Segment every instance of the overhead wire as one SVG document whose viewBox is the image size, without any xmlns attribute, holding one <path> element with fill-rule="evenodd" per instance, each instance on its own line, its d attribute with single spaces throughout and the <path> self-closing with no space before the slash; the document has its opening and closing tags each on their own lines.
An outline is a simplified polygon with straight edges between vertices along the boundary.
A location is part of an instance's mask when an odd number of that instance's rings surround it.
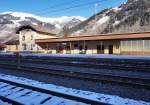
<svg viewBox="0 0 150 105">
<path fill-rule="evenodd" d="M 48 7 L 43 9 L 37 10 L 36 11 L 33 11 L 34 13 L 40 13 L 40 12 L 44 12 L 45 10 L 52 9 L 52 8 L 54 9 L 59 7 L 64 7 L 64 6 L 67 6 L 68 4 L 73 4 L 74 3 L 77 2 L 77 0 L 71 0 L 71 1 L 64 2 L 54 5 Z M 79 0 L 78 1 L 79 1 Z"/>
<path fill-rule="evenodd" d="M 108 0 L 97 0 L 95 1 L 89 2 L 76 5 L 71 6 L 64 8 L 51 10 L 49 12 L 49 10 L 41 12 L 41 14 L 44 14 L 42 15 L 47 14 L 51 14 L 60 12 L 73 9 L 80 7 L 82 7 L 92 5 L 96 3 L 98 3 L 103 2 Z"/>
</svg>

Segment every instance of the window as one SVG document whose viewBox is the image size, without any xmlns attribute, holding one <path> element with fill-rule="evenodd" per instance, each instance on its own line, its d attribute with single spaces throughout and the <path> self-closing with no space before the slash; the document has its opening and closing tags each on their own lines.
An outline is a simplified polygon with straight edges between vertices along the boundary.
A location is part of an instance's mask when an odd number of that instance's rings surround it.
<svg viewBox="0 0 150 105">
<path fill-rule="evenodd" d="M 89 49 L 88 48 L 87 44 L 85 47 L 85 50 Z"/>
<path fill-rule="evenodd" d="M 16 45 L 16 50 L 18 50 L 18 45 Z"/>
<path fill-rule="evenodd" d="M 121 51 L 127 51 L 127 41 L 121 41 Z"/>
<path fill-rule="evenodd" d="M 132 43 L 132 47 L 133 51 L 138 51 L 138 49 L 137 40 L 133 40 Z"/>
<path fill-rule="evenodd" d="M 37 51 L 41 50 L 40 49 L 38 45 L 37 47 Z M 56 48 L 56 50 L 57 50 L 57 49 Z"/>
<path fill-rule="evenodd" d="M 119 45 L 116 45 L 116 49 L 119 49 Z"/>
<path fill-rule="evenodd" d="M 97 45 L 97 50 L 104 50 L 104 45 Z"/>
<path fill-rule="evenodd" d="M 144 40 L 144 51 L 149 51 L 150 49 L 150 40 Z"/>
<path fill-rule="evenodd" d="M 70 46 L 66 46 L 66 50 L 70 50 Z"/>
<path fill-rule="evenodd" d="M 31 50 L 33 50 L 33 44 L 31 44 Z"/>
<path fill-rule="evenodd" d="M 83 50 L 82 44 L 81 46 L 80 44 L 79 50 Z"/>
<path fill-rule="evenodd" d="M 132 47 L 130 46 L 132 46 L 132 42 L 129 40 L 127 41 L 126 42 L 126 51 L 132 51 Z"/>
<path fill-rule="evenodd" d="M 27 50 L 27 48 L 26 44 L 21 45 L 23 46 L 23 50 Z"/>
<path fill-rule="evenodd" d="M 23 35 L 22 38 L 23 42 L 25 39 L 25 35 Z"/>
<path fill-rule="evenodd" d="M 74 47 L 77 48 L 78 46 L 78 44 L 74 44 Z"/>
<path fill-rule="evenodd" d="M 143 51 L 143 40 L 138 40 L 138 51 Z"/>
<path fill-rule="evenodd" d="M 33 35 L 31 35 L 31 40 L 33 40 Z"/>
</svg>

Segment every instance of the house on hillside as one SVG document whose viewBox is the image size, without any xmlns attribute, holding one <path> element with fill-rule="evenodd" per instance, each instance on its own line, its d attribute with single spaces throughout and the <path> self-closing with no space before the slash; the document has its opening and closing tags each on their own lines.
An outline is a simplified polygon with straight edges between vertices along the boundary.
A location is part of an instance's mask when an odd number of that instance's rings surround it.
<svg viewBox="0 0 150 105">
<path fill-rule="evenodd" d="M 22 26 L 17 29 L 16 32 L 17 36 L 19 36 L 18 40 L 12 41 L 10 41 L 6 43 L 7 45 L 7 51 L 11 51 L 16 52 L 16 51 L 25 52 L 39 52 L 43 51 L 40 45 L 39 47 L 35 42 L 36 39 L 43 39 L 52 38 L 56 38 L 56 35 L 49 32 L 50 31 L 42 28 L 43 27 L 39 27 L 27 25 L 26 26 Z"/>
</svg>

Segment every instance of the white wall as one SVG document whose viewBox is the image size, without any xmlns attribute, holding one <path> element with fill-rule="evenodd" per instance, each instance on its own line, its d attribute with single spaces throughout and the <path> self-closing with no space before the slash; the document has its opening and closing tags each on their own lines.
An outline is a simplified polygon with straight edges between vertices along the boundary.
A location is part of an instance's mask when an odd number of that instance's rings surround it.
<svg viewBox="0 0 150 105">
<path fill-rule="evenodd" d="M 20 31 L 19 38 L 20 51 L 33 51 L 37 51 L 37 45 L 35 44 L 35 40 L 37 36 L 37 33 L 31 30 L 22 30 L 24 31 Z M 23 40 L 23 35 L 25 38 L 25 40 Z M 25 46 L 23 45 L 26 45 L 26 50 L 24 48 Z"/>
<path fill-rule="evenodd" d="M 21 31 L 20 30 L 19 37 L 19 47 L 20 51 L 32 51 L 36 52 L 42 50 L 42 48 L 37 44 L 35 42 L 36 39 L 41 39 L 52 38 L 56 38 L 56 36 L 43 34 L 40 34 L 30 29 L 26 29 Z M 26 45 L 26 50 L 24 50 L 24 46 L 22 45 Z M 23 40 L 23 36 L 25 36 L 25 40 Z"/>
</svg>

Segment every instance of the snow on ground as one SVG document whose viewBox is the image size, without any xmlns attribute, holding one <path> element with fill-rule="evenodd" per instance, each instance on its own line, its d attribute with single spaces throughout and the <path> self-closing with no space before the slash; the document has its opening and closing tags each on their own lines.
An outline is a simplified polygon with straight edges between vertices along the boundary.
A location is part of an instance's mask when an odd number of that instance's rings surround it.
<svg viewBox="0 0 150 105">
<path fill-rule="evenodd" d="M 0 105 L 12 105 L 8 103 L 6 102 L 2 102 L 4 101 L 0 100 Z"/>
<path fill-rule="evenodd" d="M 66 57 L 70 58 L 68 57 L 79 58 L 105 58 L 110 59 L 108 58 L 113 59 L 137 59 L 146 60 L 150 60 L 150 56 L 138 56 L 124 55 L 115 55 L 101 54 L 50 54 L 38 53 L 34 54 L 36 53 L 20 53 L 20 55 L 25 56 L 30 56 L 45 57 Z M 8 53 L 4 52 L 0 52 L 0 55 L 12 55 L 15 53 L 10 53 L 12 52 Z"/>
<path fill-rule="evenodd" d="M 43 56 L 56 57 L 68 57 L 83 58 L 105 58 L 120 59 L 149 59 L 150 61 L 150 56 L 137 56 L 123 55 L 115 55 L 101 54 L 24 54 L 26 53 L 20 55 L 27 56 L 34 56 L 43 57 L 41 56 L 45 57 Z"/>
<path fill-rule="evenodd" d="M 139 100 L 135 100 L 126 98 L 118 97 L 120 96 L 110 95 L 98 93 L 87 91 L 80 90 L 69 88 L 64 87 L 60 86 L 57 86 L 52 84 L 48 84 L 41 82 L 20 77 L 12 76 L 10 75 L 0 74 L 0 78 L 3 79 L 11 81 L 15 81 L 15 82 L 24 84 L 29 85 L 30 85 L 41 88 L 57 92 L 67 94 L 74 96 L 81 97 L 88 99 L 97 101 L 109 104 L 118 105 L 150 105 L 150 102 L 146 102 Z"/>
<path fill-rule="evenodd" d="M 12 53 L 0 52 L 0 55 L 13 55 L 13 53 Z"/>
<path fill-rule="evenodd" d="M 37 54 L 33 53 L 19 53 L 23 56 L 30 56 L 45 57 L 67 57 L 82 58 L 104 58 L 119 59 L 137 59 L 150 60 L 150 56 L 138 56 L 124 55 L 115 55 L 101 54 L 50 54 L 38 53 L 40 54 L 36 53 Z M 0 55 L 13 55 L 13 53 L 10 53 L 0 52 Z"/>
</svg>

